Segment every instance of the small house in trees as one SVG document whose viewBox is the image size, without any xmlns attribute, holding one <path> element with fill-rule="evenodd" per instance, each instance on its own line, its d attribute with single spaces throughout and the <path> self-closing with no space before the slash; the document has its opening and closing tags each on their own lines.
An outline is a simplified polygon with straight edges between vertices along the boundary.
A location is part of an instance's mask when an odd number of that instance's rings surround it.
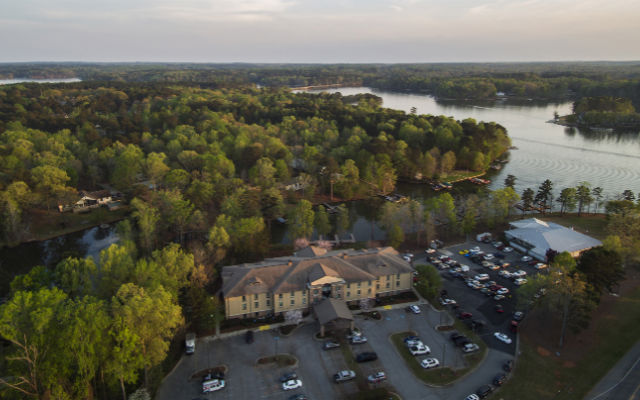
<svg viewBox="0 0 640 400">
<path fill-rule="evenodd" d="M 58 205 L 60 212 L 70 211 L 77 212 L 82 212 L 105 205 L 107 205 L 113 201 L 113 195 L 107 190 L 102 190 L 93 192 L 81 191 L 80 194 L 81 198 L 72 205 Z"/>
</svg>

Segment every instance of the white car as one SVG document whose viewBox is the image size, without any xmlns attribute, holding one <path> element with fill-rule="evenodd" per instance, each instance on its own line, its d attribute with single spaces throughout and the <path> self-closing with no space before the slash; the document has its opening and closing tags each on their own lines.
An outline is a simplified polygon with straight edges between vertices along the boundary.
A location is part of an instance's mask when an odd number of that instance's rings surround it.
<svg viewBox="0 0 640 400">
<path fill-rule="evenodd" d="M 536 269 L 539 270 L 544 269 L 548 267 L 548 265 L 543 263 L 537 263 L 535 266 Z"/>
<path fill-rule="evenodd" d="M 503 277 L 506 278 L 510 278 L 512 273 L 506 270 L 502 270 L 498 272 L 498 275 Z"/>
<path fill-rule="evenodd" d="M 207 380 L 202 383 L 202 389 L 203 393 L 207 393 L 212 392 L 223 389 L 225 386 L 225 380 L 214 379 L 212 380 Z"/>
<path fill-rule="evenodd" d="M 484 260 L 489 261 L 493 260 L 495 258 L 493 254 L 486 254 L 483 256 Z"/>
<path fill-rule="evenodd" d="M 505 296 L 500 294 L 496 294 L 493 298 L 497 301 L 501 300 L 505 298 Z"/>
<path fill-rule="evenodd" d="M 339 373 L 334 374 L 334 381 L 337 383 L 347 381 L 355 378 L 356 376 L 355 372 L 351 370 L 344 370 L 342 371 L 337 372 Z"/>
<path fill-rule="evenodd" d="M 470 249 L 469 248 L 469 252 L 473 253 L 477 253 L 481 251 L 482 250 L 478 247 L 480 246 L 476 246 L 474 247 Z"/>
<path fill-rule="evenodd" d="M 417 314 L 421 313 L 421 312 L 420 308 L 416 305 L 410 305 L 409 308 L 409 310 L 415 314 Z"/>
<path fill-rule="evenodd" d="M 515 285 L 520 286 L 526 284 L 528 282 L 527 279 L 523 278 L 519 278 L 514 281 L 514 283 Z"/>
<path fill-rule="evenodd" d="M 431 248 L 430 249 L 426 249 L 425 252 L 427 254 L 433 254 L 437 251 L 435 249 Z"/>
<path fill-rule="evenodd" d="M 427 369 L 438 367 L 439 365 L 440 364 L 438 359 L 434 358 L 424 358 L 420 363 L 422 367 L 422 368 Z"/>
<path fill-rule="evenodd" d="M 511 344 L 512 342 L 512 341 L 506 334 L 498 332 L 495 332 L 494 335 L 497 339 L 507 344 Z"/>
<path fill-rule="evenodd" d="M 517 271 L 512 273 L 511 274 L 512 279 L 513 277 L 517 278 L 521 278 L 527 275 L 526 271 L 520 270 Z"/>
<path fill-rule="evenodd" d="M 296 389 L 302 387 L 302 383 L 301 380 L 293 379 L 282 383 L 282 389 L 285 390 L 291 390 Z"/>
<path fill-rule="evenodd" d="M 509 293 L 509 289 L 507 288 L 501 288 L 496 291 L 496 294 L 500 295 L 504 295 Z"/>
<path fill-rule="evenodd" d="M 357 335 L 359 336 L 353 336 L 351 339 L 351 344 L 363 344 L 368 342 L 366 341 L 368 341 L 366 337 L 361 335 Z"/>
<path fill-rule="evenodd" d="M 500 241 L 495 241 L 497 242 L 493 242 L 493 246 L 496 248 L 497 248 L 503 245 L 504 244 Z"/>
<path fill-rule="evenodd" d="M 469 272 L 470 268 L 468 265 L 462 264 L 460 266 L 462 272 Z"/>
<path fill-rule="evenodd" d="M 473 393 L 475 394 L 472 394 L 466 397 L 465 400 L 480 400 L 480 398 L 477 394 Z"/>
<path fill-rule="evenodd" d="M 529 256 L 526 255 L 521 258 L 522 263 L 523 262 L 527 262 L 532 260 L 532 258 L 533 257 Z"/>
<path fill-rule="evenodd" d="M 512 251 L 515 250 L 511 247 L 507 246 L 508 247 L 505 247 L 502 251 L 506 253 L 514 252 Z"/>
<path fill-rule="evenodd" d="M 410 347 L 409 348 L 410 353 L 414 356 L 419 355 L 430 354 L 430 348 L 422 343 L 418 344 Z"/>
<path fill-rule="evenodd" d="M 468 343 L 463 346 L 462 351 L 466 353 L 470 353 L 479 350 L 479 346 L 477 344 L 473 343 Z"/>
<path fill-rule="evenodd" d="M 474 279 L 480 282 L 481 281 L 485 281 L 490 279 L 490 278 L 488 274 L 479 274 L 475 276 Z"/>
<path fill-rule="evenodd" d="M 445 305 L 450 305 L 457 304 L 457 303 L 454 299 L 446 298 L 441 298 L 440 300 L 440 304 L 444 306 Z"/>
</svg>

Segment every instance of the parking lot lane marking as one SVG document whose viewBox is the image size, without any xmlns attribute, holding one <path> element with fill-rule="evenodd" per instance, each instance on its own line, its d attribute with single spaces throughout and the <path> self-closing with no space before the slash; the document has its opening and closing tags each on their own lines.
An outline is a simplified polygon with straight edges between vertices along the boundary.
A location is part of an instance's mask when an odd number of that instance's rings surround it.
<svg viewBox="0 0 640 400">
<path fill-rule="evenodd" d="M 271 328 L 270 325 L 263 325 L 259 327 L 259 331 L 266 331 L 270 329 Z"/>
</svg>

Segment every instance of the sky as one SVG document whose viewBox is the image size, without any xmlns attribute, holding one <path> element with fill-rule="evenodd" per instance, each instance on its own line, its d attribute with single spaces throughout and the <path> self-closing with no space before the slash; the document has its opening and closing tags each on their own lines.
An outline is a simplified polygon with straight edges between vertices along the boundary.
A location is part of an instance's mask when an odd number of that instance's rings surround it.
<svg viewBox="0 0 640 400">
<path fill-rule="evenodd" d="M 281 63 L 341 63 L 472 62 L 592 60 L 640 60 L 640 1 L 633 0 L 0 0 L 0 62 L 45 61 L 90 61 L 113 62 L 147 61 L 160 62 L 258 62 Z"/>
</svg>

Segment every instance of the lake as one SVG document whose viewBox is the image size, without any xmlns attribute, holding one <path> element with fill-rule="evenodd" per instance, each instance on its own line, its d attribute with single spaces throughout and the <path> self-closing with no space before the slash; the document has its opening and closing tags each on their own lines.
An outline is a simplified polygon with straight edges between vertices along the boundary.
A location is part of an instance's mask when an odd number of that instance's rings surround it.
<svg viewBox="0 0 640 400">
<path fill-rule="evenodd" d="M 79 82 L 82 80 L 78 78 L 52 79 L 44 79 L 22 78 L 17 78 L 13 79 L 0 79 L 0 85 L 5 85 L 21 83 L 68 83 Z"/>
</svg>

